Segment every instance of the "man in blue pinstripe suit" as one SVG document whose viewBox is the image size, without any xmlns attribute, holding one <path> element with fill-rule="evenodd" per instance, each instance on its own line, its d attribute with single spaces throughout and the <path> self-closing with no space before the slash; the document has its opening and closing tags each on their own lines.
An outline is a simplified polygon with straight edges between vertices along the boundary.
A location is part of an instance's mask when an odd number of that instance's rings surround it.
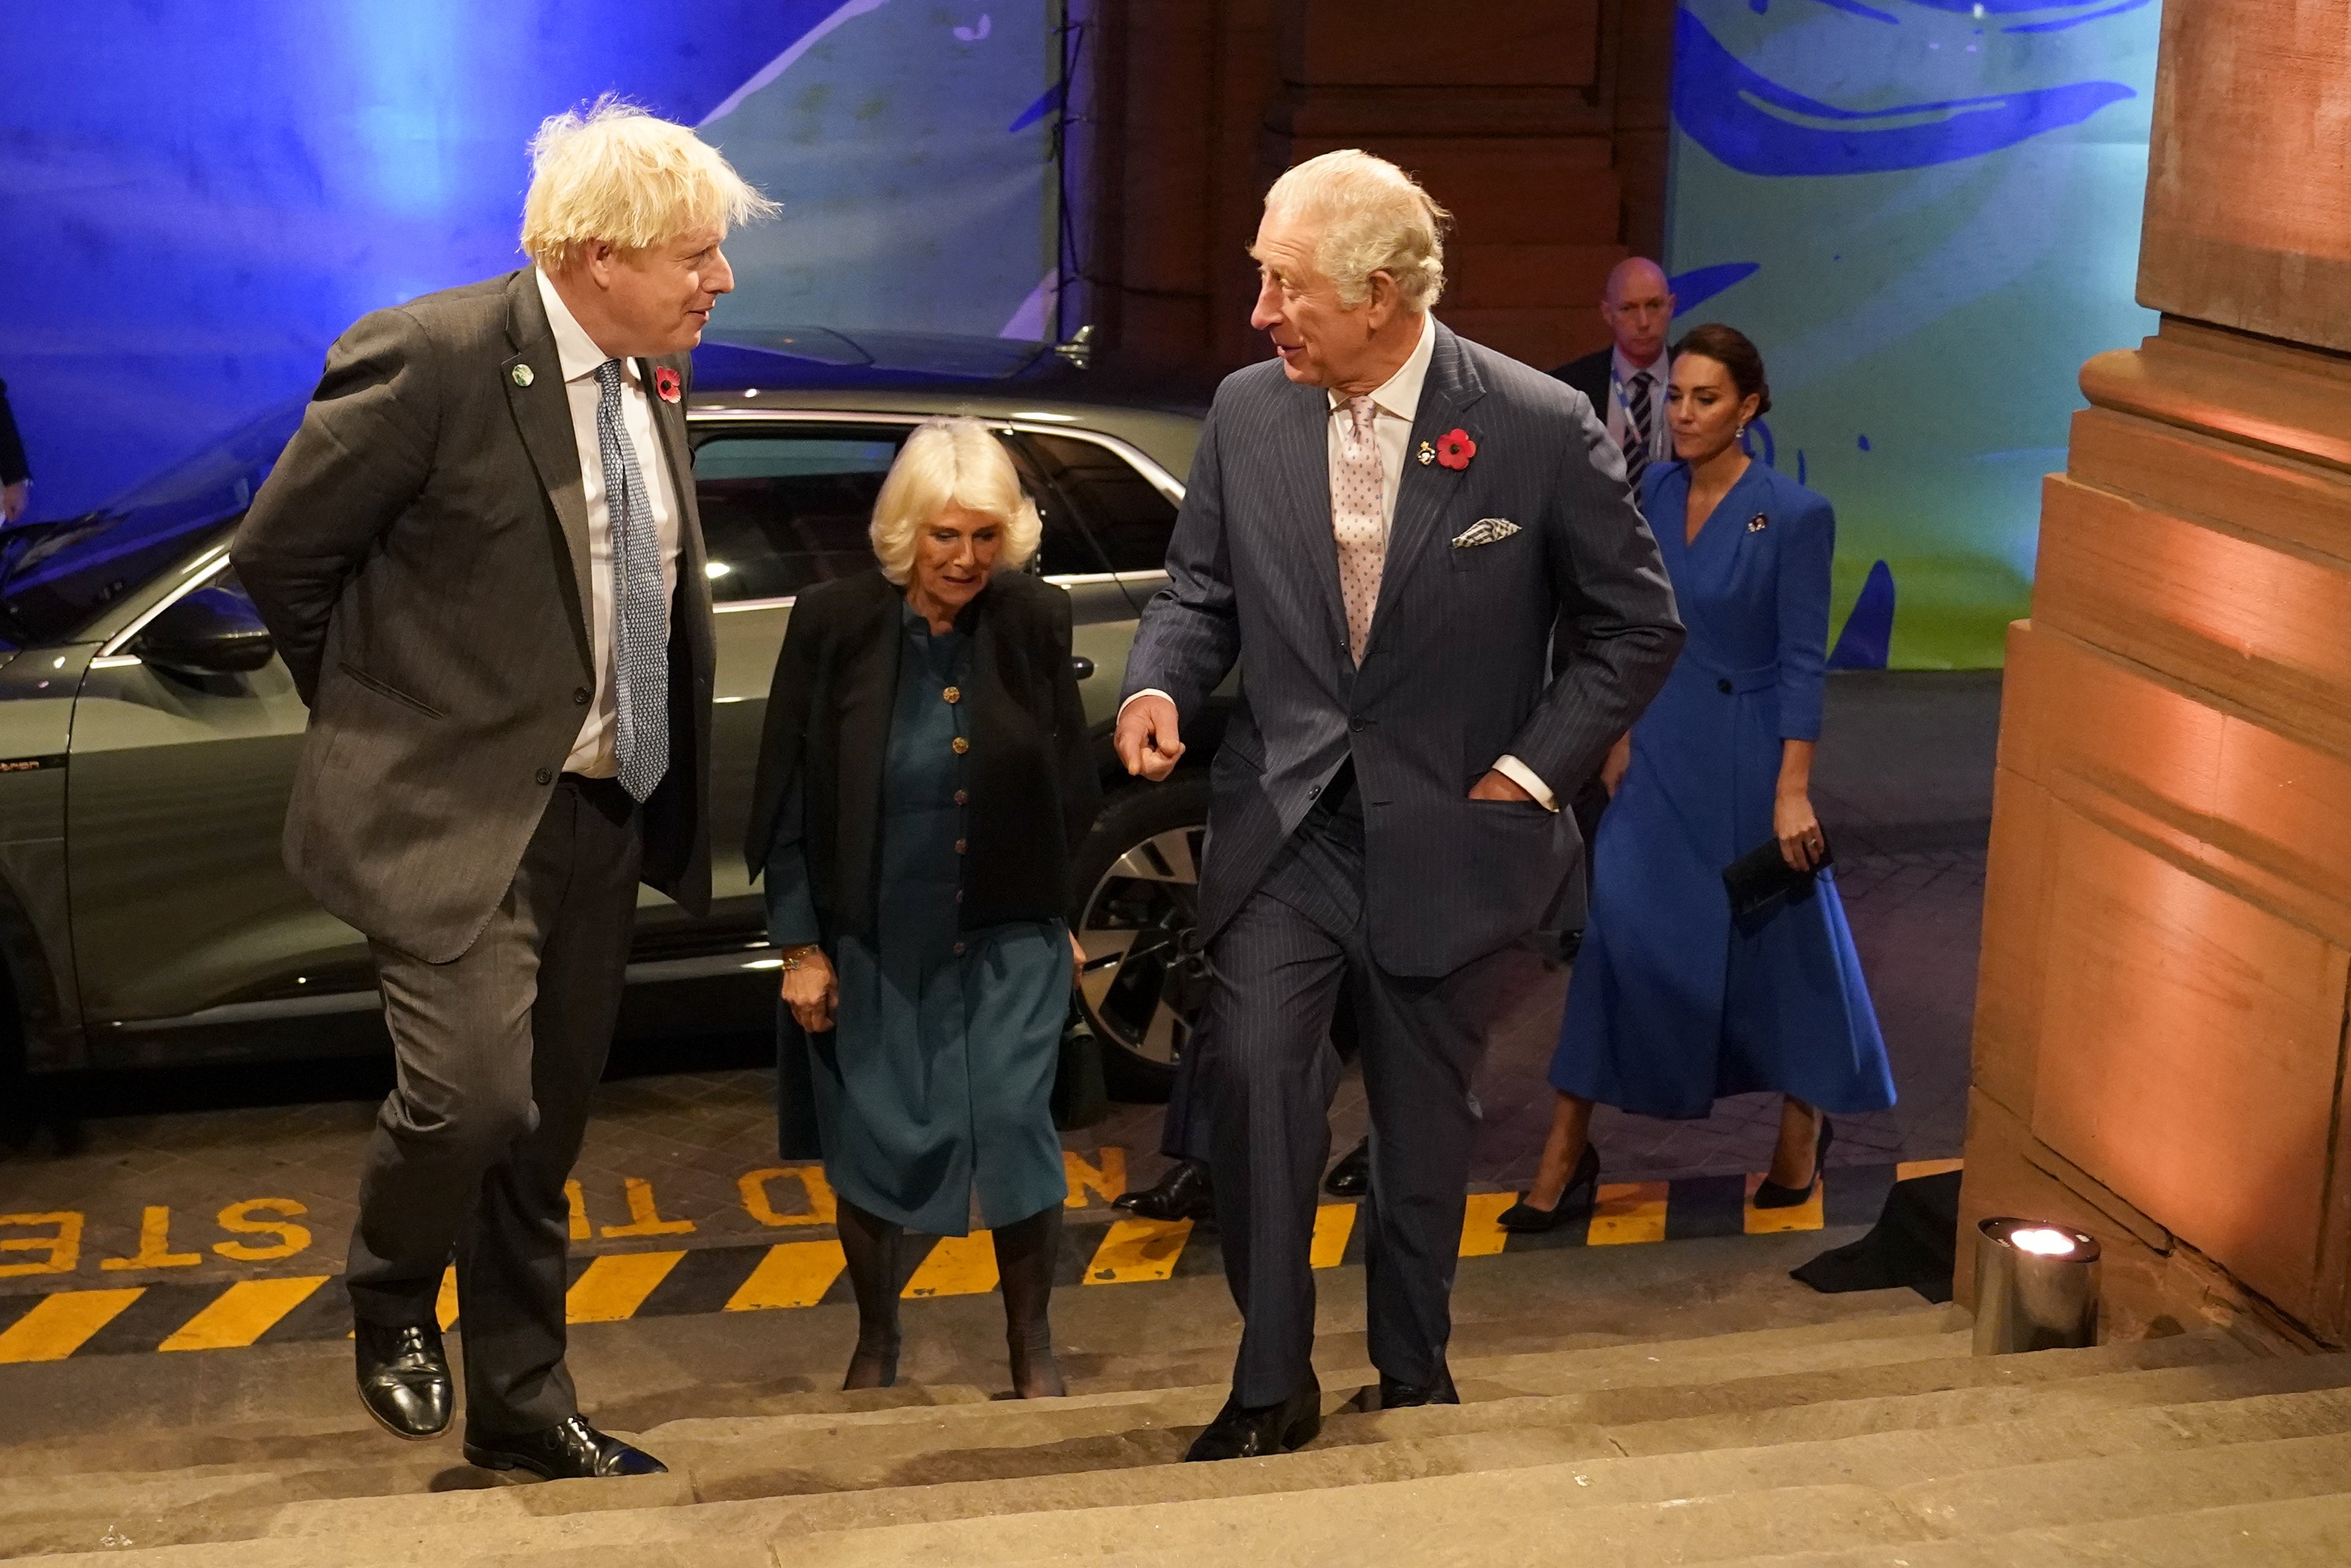
<svg viewBox="0 0 2351 1568">
<path fill-rule="evenodd" d="M 1229 1281 L 1246 1321 L 1230 1400 L 1191 1448 L 1193 1459 L 1248 1457 L 1299 1447 L 1320 1429 L 1310 1245 L 1336 1061 L 1327 1030 L 1343 987 L 1354 1005 L 1372 1121 L 1372 1187 L 1364 1207 L 1370 1351 L 1381 1382 L 1358 1398 L 1368 1408 L 1452 1400 L 1445 1354 L 1474 1122 L 1470 1087 L 1502 981 L 1499 953 L 1535 926 L 1582 850 L 1572 817 L 1557 810 L 1661 685 L 1683 636 L 1656 546 L 1624 486 L 1622 460 L 1583 395 L 1458 336 L 1427 315 L 1442 286 L 1441 209 L 1395 165 L 1353 150 L 1303 162 L 1274 184 L 1253 249 L 1263 280 L 1253 319 L 1280 355 L 1226 379 L 1205 425 L 1161 591 L 1146 609 L 1129 662 L 1116 745 L 1131 772 L 1164 778 L 1182 751 L 1181 732 L 1238 662 L 1245 692 L 1215 763 L 1197 925 L 1215 973 L 1203 1064 L 1216 1112 L 1215 1186 Z M 1578 653 L 1551 679 L 1546 651 L 1562 609 L 1577 631 Z"/>
</svg>

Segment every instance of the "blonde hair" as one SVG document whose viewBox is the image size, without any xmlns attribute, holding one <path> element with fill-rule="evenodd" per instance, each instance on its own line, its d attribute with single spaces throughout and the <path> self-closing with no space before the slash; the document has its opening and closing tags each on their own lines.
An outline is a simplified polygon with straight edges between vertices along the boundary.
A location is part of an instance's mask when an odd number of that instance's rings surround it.
<svg viewBox="0 0 2351 1568">
<path fill-rule="evenodd" d="M 1413 178 L 1395 164 L 1359 150 L 1348 149 L 1325 153 L 1289 169 L 1272 186 L 1264 200 L 1267 212 L 1322 223 L 1316 251 L 1316 268 L 1336 287 L 1343 306 L 1353 310 L 1369 298 L 1371 273 L 1384 270 L 1394 277 L 1405 306 L 1415 312 L 1425 312 L 1435 305 L 1445 284 L 1443 233 L 1451 217 Z"/>
<path fill-rule="evenodd" d="M 992 517 L 1003 529 L 997 570 L 1018 570 L 1035 554 L 1040 541 L 1041 521 L 1034 503 L 1023 491 L 1012 463 L 998 437 L 980 421 L 968 417 L 939 417 L 927 420 L 910 435 L 879 489 L 869 531 L 872 546 L 887 580 L 903 586 L 911 575 L 916 534 L 951 507 Z"/>
<path fill-rule="evenodd" d="M 716 225 L 722 235 L 735 225 L 774 214 L 779 209 L 738 175 L 720 152 L 685 129 L 607 93 L 582 113 L 573 110 L 544 120 L 529 146 L 534 172 L 525 204 L 521 246 L 542 267 L 558 268 L 590 242 L 602 241 L 624 250 L 641 250 L 670 241 L 698 228 Z"/>
</svg>

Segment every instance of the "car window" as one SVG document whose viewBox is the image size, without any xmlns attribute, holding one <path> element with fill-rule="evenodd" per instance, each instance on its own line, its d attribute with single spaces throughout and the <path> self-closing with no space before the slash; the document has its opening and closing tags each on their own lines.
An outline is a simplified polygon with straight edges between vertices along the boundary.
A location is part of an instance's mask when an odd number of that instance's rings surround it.
<svg viewBox="0 0 2351 1568">
<path fill-rule="evenodd" d="M 867 531 L 876 495 L 910 429 L 893 426 L 812 425 L 804 428 L 721 434 L 702 442 L 695 452 L 695 484 L 714 600 L 719 602 L 791 597 L 812 584 L 852 575 L 873 564 Z"/>
<path fill-rule="evenodd" d="M 1163 571 L 1176 515 L 1176 505 L 1115 451 L 1076 436 L 1031 432 L 1022 437 L 1041 474 L 1065 499 L 1099 550 L 1088 549 L 1085 563 L 1062 567 L 1053 560 L 1052 539 L 1048 539 L 1047 572 L 1105 570 L 1129 574 Z"/>
</svg>

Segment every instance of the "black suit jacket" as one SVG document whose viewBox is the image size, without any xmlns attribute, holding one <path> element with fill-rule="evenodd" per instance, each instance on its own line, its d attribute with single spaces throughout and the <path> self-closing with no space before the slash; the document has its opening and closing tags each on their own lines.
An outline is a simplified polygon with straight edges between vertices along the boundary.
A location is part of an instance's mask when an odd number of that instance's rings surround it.
<svg viewBox="0 0 2351 1568">
<path fill-rule="evenodd" d="M 1621 457 L 1588 404 L 1545 376 L 1434 324 L 1435 345 L 1410 440 L 1430 458 L 1407 462 L 1401 478 L 1372 628 L 1360 668 L 1352 661 L 1332 524 L 1327 393 L 1289 382 L 1280 363 L 1264 361 L 1225 379 L 1201 434 L 1168 559 L 1168 583 L 1146 606 L 1128 660 L 1123 695 L 1155 687 L 1171 695 L 1186 729 L 1197 726 L 1210 694 L 1238 663 L 1245 686 L 1211 768 L 1212 802 L 1199 892 L 1199 934 L 1209 940 L 1243 904 L 1338 768 L 1352 758 L 1365 819 L 1364 895 L 1371 948 L 1391 975 L 1439 977 L 1535 929 L 1582 850 L 1573 818 L 1530 802 L 1471 800 L 1468 792 L 1502 754 L 1517 757 L 1564 802 L 1661 686 L 1684 637 L 1657 549 L 1624 485 Z M 1477 447 L 1463 469 L 1437 464 L 1433 444 L 1458 427 Z M 1554 623 L 1567 616 L 1575 653 L 1555 681 L 1545 662 Z"/>
<path fill-rule="evenodd" d="M 371 313 L 336 341 L 301 425 L 239 525 L 230 555 L 311 715 L 287 810 L 284 844 L 287 867 L 329 912 L 397 950 L 436 964 L 465 953 L 504 896 L 577 736 L 595 683 L 587 615 L 593 602 L 584 482 L 555 341 L 532 268 Z M 643 809 L 643 880 L 697 915 L 709 904 L 708 776 L 715 636 L 682 398 L 652 402 L 679 519 L 680 555 L 670 620 L 671 765 Z M 690 388 L 690 356 L 657 360 Z"/>
<path fill-rule="evenodd" d="M 6 396 L 5 382 L 0 382 L 0 486 L 12 486 L 30 476 L 28 464 Z"/>
<path fill-rule="evenodd" d="M 904 594 L 876 569 L 810 589 L 795 603 L 771 685 L 745 851 L 750 874 L 758 878 L 777 844 L 799 839 L 824 942 L 846 931 L 871 940 L 875 930 L 883 778 L 896 695 Z M 1071 663 L 1071 607 L 1066 591 L 1023 574 L 998 575 L 964 610 L 956 624 L 975 636 L 967 774 L 972 800 L 960 924 L 970 930 L 1005 922 L 1061 918 L 1069 913 L 1071 860 L 1098 810 L 1099 791 L 1083 708 Z"/>
<path fill-rule="evenodd" d="M 1583 394 L 1606 423 L 1604 412 L 1609 392 L 1614 349 L 1610 346 L 1555 368 L 1550 372 L 1552 377 Z"/>
</svg>

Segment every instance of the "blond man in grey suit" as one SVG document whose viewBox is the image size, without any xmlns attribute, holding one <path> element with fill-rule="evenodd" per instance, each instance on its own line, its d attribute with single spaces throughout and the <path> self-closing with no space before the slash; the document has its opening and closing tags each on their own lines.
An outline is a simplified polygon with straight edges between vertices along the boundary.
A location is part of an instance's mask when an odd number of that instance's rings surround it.
<svg viewBox="0 0 2351 1568">
<path fill-rule="evenodd" d="M 564 1478 L 650 1473 L 663 1466 L 582 1419 L 564 1359 L 568 1176 L 613 1030 L 641 880 L 698 912 L 709 903 L 707 785 L 714 637 L 684 417 L 691 351 L 732 276 L 719 246 L 728 225 L 772 208 L 691 131 L 609 100 L 541 126 L 522 234 L 533 267 L 366 316 L 336 342 L 302 425 L 237 531 L 232 559 L 312 713 L 285 825 L 287 863 L 326 908 L 369 936 L 399 1072 L 367 1152 L 348 1268 L 361 1402 L 392 1433 L 423 1439 L 447 1430 L 456 1399 L 434 1312 L 438 1284 L 454 1251 L 465 1343 L 465 1457 L 479 1466 Z"/>
</svg>

